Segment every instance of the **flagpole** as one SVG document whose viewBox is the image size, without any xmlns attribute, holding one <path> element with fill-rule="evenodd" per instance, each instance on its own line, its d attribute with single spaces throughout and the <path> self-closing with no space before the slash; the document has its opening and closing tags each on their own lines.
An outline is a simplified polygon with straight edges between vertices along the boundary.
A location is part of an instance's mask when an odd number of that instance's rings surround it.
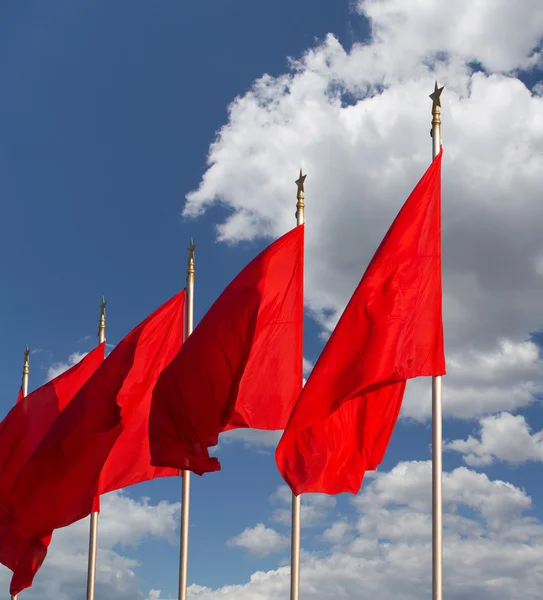
<svg viewBox="0 0 543 600">
<path fill-rule="evenodd" d="M 290 600 L 299 600 L 300 580 L 300 541 L 301 519 L 301 495 L 296 496 L 292 493 L 292 511 L 291 534 L 291 573 Z M 302 175 L 302 171 L 300 168 L 300 174 L 299 179 L 295 182 L 298 187 L 296 211 L 297 227 L 305 223 L 304 183 L 307 175 Z"/>
<path fill-rule="evenodd" d="M 181 470 L 182 480 L 182 495 L 181 518 L 180 541 L 179 595 L 179 600 L 186 600 L 187 596 L 188 556 L 189 523 L 190 505 L 190 470 Z M 184 321 L 183 340 L 184 342 L 193 331 L 194 313 L 194 290 L 195 268 L 194 254 L 196 246 L 191 238 L 188 250 L 188 264 L 185 297 L 185 308 Z"/>
<path fill-rule="evenodd" d="M 24 359 L 22 379 L 22 395 L 24 399 L 28 394 L 29 372 L 30 374 L 29 365 L 29 356 L 30 352 L 27 344 L 24 354 Z M 10 595 L 11 600 L 18 600 L 18 594 Z"/>
<path fill-rule="evenodd" d="M 442 522 L 442 376 L 434 376 L 432 380 L 432 513 L 433 517 L 432 522 L 432 600 L 442 600 L 443 577 L 442 568 L 443 555 Z M 434 160 L 440 151 L 441 143 L 440 97 L 443 87 L 439 88 L 436 80 L 434 91 L 430 96 L 432 100 L 432 128 L 431 132 L 432 142 L 432 157 Z"/>
<path fill-rule="evenodd" d="M 87 600 L 94 600 L 95 596 L 96 565 L 97 551 L 98 521 L 99 512 L 94 511 L 91 513 L 89 542 L 88 565 L 87 590 Z M 102 295 L 102 301 L 100 307 L 100 315 L 98 333 L 98 343 L 101 344 L 106 341 L 106 303 Z"/>
</svg>

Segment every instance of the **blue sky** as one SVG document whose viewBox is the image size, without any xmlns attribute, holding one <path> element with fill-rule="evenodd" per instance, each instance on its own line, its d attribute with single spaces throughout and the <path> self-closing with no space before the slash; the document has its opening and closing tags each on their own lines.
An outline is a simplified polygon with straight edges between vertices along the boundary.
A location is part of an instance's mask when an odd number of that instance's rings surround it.
<svg viewBox="0 0 543 600">
<path fill-rule="evenodd" d="M 32 349 L 30 390 L 44 383 L 49 368 L 94 346 L 101 294 L 107 298 L 107 340 L 113 344 L 184 285 L 189 237 L 196 241 L 196 322 L 223 288 L 264 245 L 294 224 L 297 171 L 301 163 L 309 173 L 306 188 L 308 226 L 307 314 L 304 356 L 315 361 L 328 332 L 389 224 L 430 161 L 430 94 L 436 75 L 448 85 L 444 97 L 444 226 L 445 332 L 452 363 L 444 438 L 463 441 L 483 427 L 478 419 L 505 412 L 524 419 L 534 433 L 543 428 L 539 396 L 543 381 L 537 348 L 534 356 L 528 335 L 542 329 L 540 270 L 530 267 L 543 256 L 534 226 L 543 170 L 538 172 L 542 74 L 529 59 L 543 35 L 540 7 L 515 14 L 525 37 L 501 44 L 504 24 L 514 17 L 501 5 L 494 21 L 464 39 L 437 35 L 424 46 L 424 27 L 443 26 L 437 10 L 424 9 L 418 1 L 406 15 L 396 0 L 383 2 L 392 12 L 380 12 L 377 3 L 322 0 L 264 3 L 245 0 L 134 0 L 127 2 L 52 0 L 48 2 L 4 0 L 0 9 L 0 188 L 3 217 L 0 222 L 3 337 L 0 346 L 1 412 L 6 414 L 17 397 L 25 343 Z M 253 533 L 256 547 L 228 541 L 261 522 L 281 538 L 289 529 L 273 512 L 288 506 L 270 497 L 282 483 L 269 442 L 221 442 L 222 472 L 193 480 L 188 583 L 214 589 L 248 582 L 254 571 L 274 571 L 289 557 L 280 540 L 268 556 L 255 556 L 254 548 L 267 542 Z M 467 465 L 480 479 L 504 480 L 533 499 L 521 512 L 536 530 L 529 542 L 538 551 L 543 502 L 541 439 L 528 437 L 532 450 L 515 448 L 511 425 L 521 421 L 487 421 L 489 439 L 502 435 L 508 454 L 487 443 L 480 453 L 493 464 Z M 143 599 L 154 588 L 163 600 L 176 597 L 178 545 L 143 529 L 137 546 L 106 549 L 138 561 L 133 567 Z M 380 472 L 391 473 L 400 461 L 426 461 L 430 458 L 429 382 L 409 386 L 407 410 L 394 435 Z M 321 536 L 334 522 L 357 522 L 362 512 L 349 496 L 340 496 L 334 508 L 316 499 L 316 525 L 303 530 L 303 546 L 311 568 L 345 550 L 349 535 L 333 546 Z M 143 484 L 125 491 L 133 500 L 179 502 L 181 481 L 170 479 Z M 451 500 L 458 515 L 487 522 L 486 538 L 496 535 L 481 504 Z M 488 3 L 475 0 L 468 12 L 452 9 L 449 18 L 461 28 L 463 17 L 484 24 Z M 466 451 L 445 452 L 445 471 L 464 466 Z M 199 189 L 190 199 L 198 218 L 182 217 L 186 194 Z M 471 592 L 483 599 L 491 576 L 483 575 Z M 86 583 L 83 573 L 64 587 L 80 595 Z M 269 75 L 266 92 L 252 87 L 265 73 Z M 211 591 L 193 589 L 194 597 L 214 599 Z M 45 567 L 35 582 L 54 577 Z M 364 46 L 377 52 L 373 59 L 363 55 Z M 532 165 L 522 153 L 533 147 Z M 302 61 L 290 71 L 289 56 Z M 451 580 L 451 597 L 461 593 Z M 360 524 L 353 537 L 365 537 Z"/>
</svg>

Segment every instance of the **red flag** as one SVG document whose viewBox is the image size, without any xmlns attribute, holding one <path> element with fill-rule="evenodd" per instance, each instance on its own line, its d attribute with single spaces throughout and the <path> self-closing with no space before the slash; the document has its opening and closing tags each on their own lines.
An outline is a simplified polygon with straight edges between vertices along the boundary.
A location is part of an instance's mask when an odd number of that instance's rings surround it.
<svg viewBox="0 0 543 600">
<path fill-rule="evenodd" d="M 382 460 L 399 412 L 407 378 L 445 374 L 442 320 L 440 203 L 441 152 L 433 162 L 402 208 L 373 258 L 315 366 L 299 398 L 276 451 L 276 460 L 280 473 L 296 495 L 305 492 L 336 494 L 344 491 L 358 493 L 365 470 L 375 470 Z"/>
<path fill-rule="evenodd" d="M 88 515 L 92 511 L 95 497 L 102 493 L 161 476 L 177 475 L 179 471 L 172 469 L 158 469 L 151 466 L 147 434 L 151 394 L 159 374 L 177 353 L 182 343 L 184 296 L 183 290 L 158 309 L 122 340 L 113 350 L 93 376 L 74 398 L 54 424 L 18 478 L 11 499 L 11 507 L 27 538 L 65 526 Z"/>
<path fill-rule="evenodd" d="M 19 392 L 17 399 L 17 403 L 21 401 L 23 399 L 24 395 L 23 394 L 23 390 L 21 386 Z"/>
<path fill-rule="evenodd" d="M 216 444 L 220 431 L 242 427 L 271 430 L 284 428 L 301 387 L 302 377 L 303 267 L 303 227 L 299 226 L 273 243 L 261 253 L 230 283 L 207 313 L 158 381 L 153 396 L 150 424 L 151 459 L 154 465 L 171 466 L 199 474 L 220 469 L 218 459 L 209 457 L 208 448 Z"/>
<path fill-rule="evenodd" d="M 101 344 L 70 369 L 23 398 L 21 389 L 16 404 L 5 418 L 0 429 L 0 562 L 14 571 L 11 590 L 13 595 L 26 588 L 31 586 L 33 578 L 45 557 L 51 536 L 48 532 L 34 540 L 25 540 L 21 535 L 20 529 L 10 509 L 9 498 L 14 484 L 18 475 L 58 416 L 82 386 L 92 375 L 103 361 L 105 344 Z"/>
</svg>

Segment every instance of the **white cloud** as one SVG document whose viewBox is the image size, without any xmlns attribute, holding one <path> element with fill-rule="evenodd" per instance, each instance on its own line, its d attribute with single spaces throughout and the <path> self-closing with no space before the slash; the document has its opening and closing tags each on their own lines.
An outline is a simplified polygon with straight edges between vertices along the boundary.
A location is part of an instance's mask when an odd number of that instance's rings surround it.
<svg viewBox="0 0 543 600">
<path fill-rule="evenodd" d="M 294 62 L 290 71 L 278 77 L 264 76 L 229 106 L 229 120 L 209 149 L 208 167 L 198 189 L 188 195 L 183 214 L 196 217 L 217 201 L 231 209 L 218 228 L 218 239 L 231 243 L 253 238 L 278 236 L 293 226 L 294 179 L 301 163 L 308 174 L 306 189 L 306 305 L 325 331 L 330 331 L 394 216 L 430 161 L 430 94 L 435 76 L 445 85 L 442 113 L 444 142 L 443 185 L 444 313 L 446 347 L 450 374 L 444 383 L 444 414 L 466 418 L 527 405 L 541 386 L 541 365 L 535 345 L 527 340 L 529 333 L 543 328 L 539 301 L 543 294 L 543 245 L 539 224 L 543 218 L 540 194 L 543 184 L 543 98 L 525 87 L 514 72 L 541 60 L 536 51 L 543 34 L 543 5 L 537 0 L 511 4 L 508 0 L 463 0 L 446 4 L 417 0 L 408 4 L 399 0 L 361 1 L 358 7 L 372 21 L 373 37 L 367 45 L 356 44 L 347 52 L 332 35 Z M 423 420 L 431 414 L 427 394 L 415 385 L 403 415 Z M 477 60 L 487 72 L 474 72 L 469 64 Z"/>
<path fill-rule="evenodd" d="M 308 494 L 301 496 L 301 527 L 311 527 L 322 525 L 336 505 L 336 498 L 322 494 Z M 292 491 L 285 485 L 280 485 L 270 497 L 271 504 L 280 505 L 273 512 L 270 518 L 275 522 L 286 526 L 290 526 L 292 513 Z"/>
<path fill-rule="evenodd" d="M 496 459 L 513 464 L 518 464 L 529 461 L 536 461 L 543 462 L 543 431 L 532 433 L 524 417 L 520 415 L 515 416 L 508 413 L 501 414 L 480 419 L 480 430 L 478 434 L 479 439 L 470 435 L 466 440 L 454 440 L 445 445 L 446 449 L 456 451 L 461 453 L 466 464 L 473 466 L 491 465 Z"/>
<path fill-rule="evenodd" d="M 515 344 L 509 340 L 499 340 L 494 348 L 483 351 L 468 348 L 449 354 L 447 358 L 447 375 L 443 381 L 443 410 L 446 417 L 468 418 L 529 405 L 534 402 L 535 396 L 543 393 L 543 366 L 537 345 L 530 341 L 521 341 Z M 406 394 L 401 415 L 419 421 L 424 420 L 431 415 L 431 378 L 422 378 L 408 382 Z"/>
<path fill-rule="evenodd" d="M 314 366 L 313 362 L 305 358 L 303 358 L 303 373 L 306 378 L 310 373 Z"/>
<path fill-rule="evenodd" d="M 543 9 L 538 0 L 525 0 L 517 5 L 504 0 L 460 0 L 446 4 L 424 0 L 415 0 L 407 5 L 401 0 L 359 0 L 359 8 L 372 21 L 375 42 L 372 46 L 377 54 L 377 67 L 381 67 L 385 72 L 400 75 L 406 72 L 411 74 L 424 58 L 430 58 L 438 52 L 447 53 L 461 62 L 478 61 L 489 70 L 498 72 L 530 67 L 540 61 L 540 55 L 533 52 L 540 42 L 543 25 Z"/>
<path fill-rule="evenodd" d="M 56 377 L 63 373 L 76 364 L 86 356 L 89 352 L 80 353 L 82 352 L 73 352 L 68 358 L 67 362 L 58 362 L 53 364 L 49 367 L 47 372 L 46 381 L 50 381 Z"/>
<path fill-rule="evenodd" d="M 289 545 L 289 537 L 280 534 L 273 529 L 265 527 L 261 522 L 252 528 L 247 528 L 239 535 L 229 539 L 226 546 L 233 547 L 245 548 L 250 554 L 259 557 L 266 557 L 273 553 L 280 551 Z"/>
<path fill-rule="evenodd" d="M 458 506 L 463 505 L 477 512 L 484 518 L 487 527 L 493 529 L 510 526 L 512 519 L 531 507 L 531 499 L 524 491 L 506 482 L 489 479 L 486 474 L 477 473 L 465 467 L 460 467 L 449 473 L 443 473 L 443 493 L 445 509 L 451 514 L 456 515 Z M 400 508 L 400 519 L 404 518 L 403 510 L 409 509 L 423 515 L 431 515 L 431 462 L 402 462 L 389 472 L 383 474 L 377 473 L 375 479 L 353 500 L 357 508 L 369 516 L 375 517 L 377 512 L 383 509 L 389 510 L 391 506 Z"/>
<path fill-rule="evenodd" d="M 333 545 L 343 543 L 350 538 L 349 534 L 350 534 L 352 530 L 352 526 L 348 522 L 344 521 L 337 521 L 328 528 L 323 532 L 322 537 L 323 540 Z"/>
<path fill-rule="evenodd" d="M 122 492 L 113 492 L 102 497 L 101 512 L 99 519 L 96 596 L 108 600 L 144 600 L 137 577 L 138 561 L 119 554 L 119 549 L 133 548 L 148 538 L 163 539 L 173 542 L 178 522 L 180 505 L 163 502 L 153 505 L 145 498 L 138 501 L 130 498 Z M 45 563 L 37 575 L 33 587 L 23 592 L 26 599 L 41 599 L 70 600 L 84 596 L 86 585 L 88 550 L 89 518 L 55 532 Z M 12 573 L 0 565 L 0 586 L 7 590 Z"/>
<path fill-rule="evenodd" d="M 310 600 L 367 599 L 393 600 L 397 598 L 412 600 L 431 596 L 431 464 L 427 462 L 399 463 L 391 472 L 376 474 L 353 501 L 360 512 L 356 525 L 357 536 L 354 540 L 349 535 L 349 524 L 343 519 L 326 530 L 329 543 L 335 546 L 328 555 L 303 553 L 301 576 L 302 596 Z M 524 515 L 532 506 L 530 497 L 522 490 L 512 485 L 462 467 L 444 475 L 444 557 L 445 595 L 452 600 L 459 600 L 469 597 L 475 600 L 515 600 L 518 596 L 518 582 L 522 580 L 522 597 L 534 600 L 539 597 L 543 578 L 543 526 L 538 520 Z M 189 597 L 201 600 L 275 600 L 289 596 L 289 568 L 281 567 L 275 570 L 254 573 L 246 584 L 225 586 L 216 590 L 191 585 Z M 472 512 L 463 516 L 466 508 Z"/>
</svg>

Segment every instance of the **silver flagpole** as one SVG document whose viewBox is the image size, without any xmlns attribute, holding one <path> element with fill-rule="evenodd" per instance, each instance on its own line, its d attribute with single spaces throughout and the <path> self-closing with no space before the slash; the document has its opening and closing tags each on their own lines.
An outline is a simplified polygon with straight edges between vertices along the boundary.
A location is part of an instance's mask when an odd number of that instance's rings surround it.
<svg viewBox="0 0 543 600">
<path fill-rule="evenodd" d="M 88 566 L 87 589 L 87 600 L 94 600 L 95 596 L 96 565 L 97 551 L 98 519 L 100 513 L 94 510 L 91 514 L 89 541 Z M 106 324 L 105 315 L 106 303 L 103 296 L 100 308 L 100 316 L 98 334 L 98 340 L 99 344 L 105 342 L 106 336 Z"/>
<path fill-rule="evenodd" d="M 22 380 L 22 396 L 25 397 L 28 395 L 29 369 L 29 356 L 30 352 L 27 345 L 24 354 L 24 360 Z M 14 595 L 11 595 L 11 600 L 18 600 L 18 594 Z"/>
<path fill-rule="evenodd" d="M 443 559 L 442 520 L 442 376 L 432 377 L 432 513 L 433 517 L 432 522 L 432 600 L 442 600 L 443 582 L 442 564 Z M 440 151 L 441 141 L 440 97 L 443 87 L 439 88 L 436 80 L 434 91 L 430 96 L 432 100 L 432 159 L 436 157 Z"/>
<path fill-rule="evenodd" d="M 301 495 L 296 496 L 292 494 L 292 512 L 291 535 L 291 575 L 290 600 L 299 600 L 300 580 L 300 532 L 301 526 L 300 522 L 301 514 Z M 298 186 L 296 212 L 297 226 L 303 225 L 305 220 L 304 185 L 307 175 L 302 175 L 302 171 L 300 168 L 300 174 L 299 179 L 295 182 Z"/>
<path fill-rule="evenodd" d="M 179 594 L 179 600 L 186 600 L 187 596 L 188 554 L 189 525 L 190 503 L 190 471 L 184 469 L 181 473 L 182 477 L 182 496 L 181 519 L 180 542 Z M 183 340 L 185 341 L 193 331 L 194 313 L 194 289 L 195 267 L 194 255 L 196 247 L 191 237 L 188 253 L 189 253 L 185 297 L 185 306 Z"/>
</svg>

